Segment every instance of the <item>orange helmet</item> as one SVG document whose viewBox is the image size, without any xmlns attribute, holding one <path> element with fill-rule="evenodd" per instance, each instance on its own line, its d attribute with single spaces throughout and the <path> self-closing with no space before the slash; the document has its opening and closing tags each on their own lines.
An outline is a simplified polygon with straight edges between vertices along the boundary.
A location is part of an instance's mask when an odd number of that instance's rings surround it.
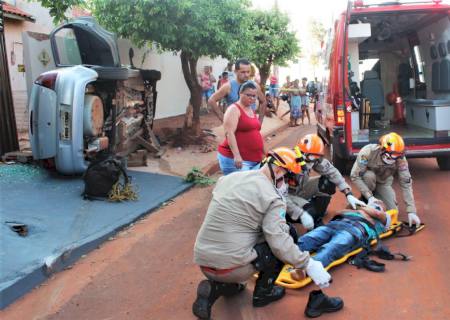
<svg viewBox="0 0 450 320">
<path fill-rule="evenodd" d="M 386 134 L 381 137 L 379 142 L 384 151 L 390 154 L 398 157 L 403 156 L 405 148 L 404 142 L 402 137 L 396 133 L 395 132 L 391 132 L 391 133 Z"/>
<path fill-rule="evenodd" d="M 296 153 L 292 150 L 286 147 L 280 147 L 274 149 L 268 153 L 267 157 L 265 162 L 273 163 L 275 165 L 283 168 L 290 172 L 295 174 L 299 174 L 302 170 L 297 158 Z"/>
<path fill-rule="evenodd" d="M 306 155 L 311 154 L 321 156 L 325 155 L 324 154 L 324 144 L 321 138 L 316 134 L 309 134 L 300 139 L 301 140 L 297 143 L 297 147 L 301 150 L 302 153 Z"/>
</svg>

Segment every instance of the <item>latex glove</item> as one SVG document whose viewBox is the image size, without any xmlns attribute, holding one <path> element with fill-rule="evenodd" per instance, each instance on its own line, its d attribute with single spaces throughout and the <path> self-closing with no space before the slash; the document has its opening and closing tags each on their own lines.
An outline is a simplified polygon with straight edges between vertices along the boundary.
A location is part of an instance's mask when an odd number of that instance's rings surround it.
<svg viewBox="0 0 450 320">
<path fill-rule="evenodd" d="M 417 227 L 418 226 L 421 224 L 421 220 L 420 219 L 416 213 L 408 213 L 408 219 L 409 225 L 411 228 L 414 223 Z"/>
<path fill-rule="evenodd" d="M 368 205 L 372 205 L 374 202 L 381 201 L 373 196 L 371 196 L 368 200 Z"/>
<path fill-rule="evenodd" d="M 347 196 L 347 200 L 350 205 L 353 209 L 356 209 L 357 204 L 358 205 L 362 207 L 366 206 L 366 203 L 358 199 L 354 196 L 352 194 L 348 194 Z"/>
<path fill-rule="evenodd" d="M 312 258 L 311 257 L 305 270 L 307 274 L 313 281 L 313 282 L 321 288 L 325 288 L 329 286 L 331 278 L 331 275 L 326 271 L 321 262 L 317 261 Z"/>
<path fill-rule="evenodd" d="M 303 209 L 297 206 L 296 205 L 293 209 L 292 214 L 290 215 L 292 220 L 295 222 L 299 222 L 299 220 L 302 215 L 304 211 Z"/>
<path fill-rule="evenodd" d="M 303 212 L 301 216 L 300 217 L 301 222 L 304 227 L 308 230 L 312 230 L 314 227 L 314 221 L 312 217 L 308 212 L 303 210 Z"/>
</svg>

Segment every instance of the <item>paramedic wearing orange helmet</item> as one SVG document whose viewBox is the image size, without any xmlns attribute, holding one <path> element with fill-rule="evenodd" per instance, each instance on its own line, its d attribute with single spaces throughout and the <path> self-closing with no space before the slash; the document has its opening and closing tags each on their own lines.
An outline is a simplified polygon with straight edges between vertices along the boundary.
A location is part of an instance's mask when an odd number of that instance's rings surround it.
<svg viewBox="0 0 450 320">
<path fill-rule="evenodd" d="M 357 205 L 364 206 L 363 202 L 354 197 L 351 191 L 351 187 L 347 184 L 341 173 L 328 160 L 324 158 L 324 144 L 321 138 L 316 134 L 308 134 L 301 139 L 295 148 L 297 152 L 303 155 L 305 162 L 303 173 L 295 176 L 290 184 L 290 191 L 287 200 L 287 212 L 290 218 L 294 221 L 300 220 L 303 225 L 306 229 L 311 229 L 320 224 L 337 186 L 340 191 L 345 194 L 348 202 L 354 210 Z M 310 177 L 311 170 L 313 170 L 321 176 Z"/>
<path fill-rule="evenodd" d="M 295 152 L 288 148 L 277 148 L 268 154 L 263 166 L 257 170 L 235 172 L 220 178 L 213 191 L 213 196 L 204 220 L 197 236 L 194 248 L 194 262 L 199 265 L 202 272 L 207 278 L 198 284 L 197 297 L 193 305 L 193 314 L 202 319 L 209 319 L 211 315 L 211 307 L 220 296 L 231 296 L 244 290 L 244 283 L 259 270 L 259 274 L 253 293 L 253 306 L 262 307 L 283 297 L 285 292 L 284 288 L 273 284 L 285 262 L 303 270 L 321 287 L 327 287 L 331 278 L 321 263 L 311 258 L 308 252 L 302 252 L 292 238 L 285 218 L 286 207 L 282 192 L 285 176 L 288 172 L 298 174 L 301 170 Z"/>
<path fill-rule="evenodd" d="M 395 192 L 392 186 L 394 174 L 398 173 L 399 183 L 401 188 L 410 226 L 414 224 L 418 226 L 421 222 L 417 215 L 412 186 L 412 180 L 407 161 L 404 154 L 405 148 L 404 142 L 401 136 L 394 132 L 383 135 L 380 139 L 379 144 L 368 144 L 361 149 L 353 166 L 350 177 L 352 182 L 354 183 L 369 204 L 379 199 L 385 203 L 388 209 L 397 209 L 397 204 Z"/>
</svg>

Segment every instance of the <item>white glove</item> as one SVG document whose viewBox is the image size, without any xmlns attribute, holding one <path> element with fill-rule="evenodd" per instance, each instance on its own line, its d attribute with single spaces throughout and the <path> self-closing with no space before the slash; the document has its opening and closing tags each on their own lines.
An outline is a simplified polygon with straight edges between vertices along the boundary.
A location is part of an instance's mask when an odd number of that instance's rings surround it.
<svg viewBox="0 0 450 320">
<path fill-rule="evenodd" d="M 314 227 L 314 221 L 312 217 L 307 211 L 303 210 L 303 212 L 300 218 L 302 225 L 308 230 L 312 230 Z"/>
<path fill-rule="evenodd" d="M 367 206 L 365 205 L 367 204 L 360 200 L 355 197 L 354 197 L 351 193 L 346 196 L 348 202 L 353 209 L 356 209 L 357 204 L 358 205 L 362 207 Z"/>
<path fill-rule="evenodd" d="M 299 220 L 304 211 L 303 209 L 295 205 L 290 216 L 293 219 L 291 220 L 297 221 Z"/>
<path fill-rule="evenodd" d="M 371 196 L 368 200 L 368 205 L 372 205 L 374 203 L 378 201 L 381 201 L 373 196 Z"/>
<path fill-rule="evenodd" d="M 421 224 L 421 220 L 420 219 L 416 213 L 408 213 L 408 219 L 409 225 L 411 228 L 414 223 L 417 227 L 418 226 Z"/>
<path fill-rule="evenodd" d="M 321 288 L 325 288 L 328 287 L 331 279 L 331 275 L 327 272 L 320 261 L 317 261 L 312 258 L 310 258 L 305 270 L 307 274 L 313 281 L 313 282 Z"/>
</svg>

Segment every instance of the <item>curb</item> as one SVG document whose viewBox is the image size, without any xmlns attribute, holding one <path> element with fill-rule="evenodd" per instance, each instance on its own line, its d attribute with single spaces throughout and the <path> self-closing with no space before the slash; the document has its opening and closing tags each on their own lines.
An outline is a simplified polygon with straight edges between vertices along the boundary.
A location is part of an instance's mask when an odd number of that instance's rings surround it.
<svg viewBox="0 0 450 320">
<path fill-rule="evenodd" d="M 217 160 L 215 160 L 205 166 L 201 169 L 205 174 L 209 176 L 214 174 L 220 171 L 220 169 L 219 164 Z M 275 133 L 281 130 L 288 128 L 289 123 L 286 123 L 281 126 L 276 128 L 275 128 L 263 135 L 263 139 L 265 139 Z"/>
</svg>

